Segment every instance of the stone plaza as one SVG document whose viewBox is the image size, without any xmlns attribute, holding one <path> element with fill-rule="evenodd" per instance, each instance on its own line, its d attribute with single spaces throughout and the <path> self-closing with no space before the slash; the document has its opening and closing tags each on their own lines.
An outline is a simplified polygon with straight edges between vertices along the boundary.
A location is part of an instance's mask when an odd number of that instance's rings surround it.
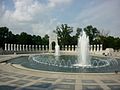
<svg viewBox="0 0 120 90">
<path fill-rule="evenodd" d="M 59 72 L 55 72 L 43 71 L 30 69 L 23 67 L 19 65 L 14 65 L 6 62 L 6 60 L 10 60 L 10 59 L 22 56 L 27 56 L 32 54 L 12 54 L 10 55 L 0 55 L 0 62 L 1 60 L 0 67 L 0 90 L 120 90 L 120 73 L 118 72 L 117 74 L 113 72 L 114 73 L 71 73 Z"/>
</svg>

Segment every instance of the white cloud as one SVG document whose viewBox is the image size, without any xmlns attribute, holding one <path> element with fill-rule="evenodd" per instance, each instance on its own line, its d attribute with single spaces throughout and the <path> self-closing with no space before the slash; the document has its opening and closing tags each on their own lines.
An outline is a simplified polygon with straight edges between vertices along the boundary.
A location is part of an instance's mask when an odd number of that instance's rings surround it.
<svg viewBox="0 0 120 90">
<path fill-rule="evenodd" d="M 42 36 L 46 34 L 47 34 L 51 35 L 49 34 L 53 33 L 53 30 L 57 27 L 55 26 L 59 25 L 59 23 L 56 18 L 52 18 L 47 21 L 41 22 L 40 22 L 36 24 L 33 24 L 32 26 L 33 34 L 38 34 L 36 35 L 40 34 Z"/>
<path fill-rule="evenodd" d="M 15 9 L 14 13 L 13 11 L 11 16 L 14 20 L 15 19 L 19 21 L 29 21 L 34 19 L 34 16 L 40 15 L 42 13 L 46 13 L 47 11 L 50 12 L 48 11 L 54 8 L 58 6 L 56 5 L 60 5 L 64 3 L 65 4 L 70 3 L 71 0 L 49 0 L 47 4 L 41 3 L 40 4 L 39 0 L 14 0 Z"/>
<path fill-rule="evenodd" d="M 36 15 L 39 11 L 39 13 L 43 11 L 44 11 L 45 8 L 44 5 L 43 5 L 37 1 L 31 0 L 14 0 L 15 8 L 15 10 L 12 14 L 12 18 L 13 18 L 19 21 L 28 21 L 32 20 L 34 15 Z"/>
<path fill-rule="evenodd" d="M 54 7 L 58 5 L 68 4 L 72 2 L 72 0 L 49 0 L 49 6 Z"/>
<path fill-rule="evenodd" d="M 50 13 L 59 6 L 60 8 L 60 6 L 64 7 L 63 4 L 67 4 L 71 2 L 73 0 L 48 0 L 48 2 L 47 3 L 41 2 L 38 0 L 13 0 L 14 10 L 8 9 L 10 10 L 6 9 L 4 13 L 1 14 L 0 12 L 0 16 L 1 15 L 3 14 L 3 18 L 0 18 L 0 23 L 2 26 L 6 26 L 12 30 L 14 34 L 15 33 L 19 33 L 24 31 L 25 32 L 42 35 L 43 36 L 44 34 L 52 32 L 55 27 L 53 26 L 56 26 L 58 22 L 54 17 L 50 16 Z M 0 10 L 1 12 L 4 11 L 4 7 L 3 9 L 4 4 L 4 0 L 0 0 L 0 2 L 3 2 L 1 3 L 0 4 Z M 52 6 L 50 5 L 54 4 L 54 6 Z"/>
</svg>

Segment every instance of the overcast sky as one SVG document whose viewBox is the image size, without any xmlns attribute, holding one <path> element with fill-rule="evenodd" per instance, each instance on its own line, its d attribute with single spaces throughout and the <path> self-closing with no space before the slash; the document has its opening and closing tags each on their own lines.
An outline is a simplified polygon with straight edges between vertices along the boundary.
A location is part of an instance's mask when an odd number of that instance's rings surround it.
<svg viewBox="0 0 120 90">
<path fill-rule="evenodd" d="M 88 25 L 92 25 L 100 30 L 104 30 L 105 32 L 109 32 L 110 35 L 119 36 L 120 36 L 120 0 L 0 0 L 0 27 L 3 26 L 7 26 L 12 32 L 16 34 L 17 33 L 26 32 L 30 34 L 34 34 L 44 36 L 42 35 L 49 34 L 56 28 L 57 25 L 63 24 L 61 23 L 65 24 L 65 23 L 73 27 L 74 27 L 74 31 L 75 31 L 77 27 L 82 27 L 82 28 Z"/>
</svg>

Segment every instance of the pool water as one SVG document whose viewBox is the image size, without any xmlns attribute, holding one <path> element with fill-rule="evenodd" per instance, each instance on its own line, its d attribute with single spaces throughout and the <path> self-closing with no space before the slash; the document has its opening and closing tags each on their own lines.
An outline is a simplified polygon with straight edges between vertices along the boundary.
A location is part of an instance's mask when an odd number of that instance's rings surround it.
<svg viewBox="0 0 120 90">
<path fill-rule="evenodd" d="M 7 62 L 13 64 L 19 64 L 24 67 L 32 69 L 46 71 L 58 72 L 62 72 L 79 73 L 109 73 L 117 71 L 120 71 L 120 60 L 118 59 L 114 59 L 106 57 L 97 57 L 91 56 L 91 66 L 85 67 L 77 67 L 73 65 L 77 63 L 77 56 L 75 55 L 64 55 L 57 57 L 56 57 L 53 55 L 36 55 L 34 56 L 22 56 L 17 58 L 11 59 L 11 60 Z"/>
</svg>

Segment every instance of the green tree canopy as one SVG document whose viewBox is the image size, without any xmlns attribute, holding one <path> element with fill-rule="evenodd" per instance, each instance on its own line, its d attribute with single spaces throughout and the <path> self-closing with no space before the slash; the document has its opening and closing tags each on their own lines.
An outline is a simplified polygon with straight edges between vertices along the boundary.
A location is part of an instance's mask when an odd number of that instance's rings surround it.
<svg viewBox="0 0 120 90">
<path fill-rule="evenodd" d="M 0 47 L 4 47 L 4 43 L 6 42 L 9 43 L 13 43 L 14 41 L 14 36 L 11 31 L 8 31 L 10 30 L 6 27 L 0 27 Z"/>
<path fill-rule="evenodd" d="M 43 45 L 48 45 L 49 43 L 49 35 L 47 34 L 45 35 L 44 36 L 42 39 L 43 41 Z"/>
<path fill-rule="evenodd" d="M 59 39 L 59 43 L 63 45 L 68 45 L 70 43 L 71 33 L 73 32 L 73 28 L 69 26 L 66 24 L 62 24 L 61 26 L 57 26 L 56 28 L 57 29 L 52 32 L 56 33 Z"/>
<path fill-rule="evenodd" d="M 100 34 L 100 32 L 96 29 L 98 28 L 91 26 L 93 25 L 90 25 L 86 27 L 85 26 L 84 30 L 89 37 L 90 43 L 91 44 L 93 44 L 93 42 Z"/>
</svg>

